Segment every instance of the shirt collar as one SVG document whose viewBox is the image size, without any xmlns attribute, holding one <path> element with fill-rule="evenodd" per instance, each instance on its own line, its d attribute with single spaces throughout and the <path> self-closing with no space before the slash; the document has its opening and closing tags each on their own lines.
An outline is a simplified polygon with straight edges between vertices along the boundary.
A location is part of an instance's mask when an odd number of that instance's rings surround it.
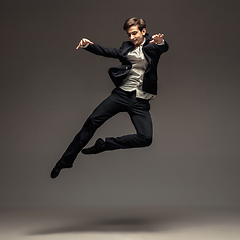
<svg viewBox="0 0 240 240">
<path fill-rule="evenodd" d="M 142 43 L 140 44 L 141 48 L 144 44 L 146 40 L 145 36 L 144 39 Z"/>
</svg>

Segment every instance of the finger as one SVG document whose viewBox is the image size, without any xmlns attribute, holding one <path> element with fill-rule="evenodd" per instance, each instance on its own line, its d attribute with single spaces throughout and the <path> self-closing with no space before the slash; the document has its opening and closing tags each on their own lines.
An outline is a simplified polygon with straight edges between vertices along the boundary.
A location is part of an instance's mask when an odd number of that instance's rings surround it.
<svg viewBox="0 0 240 240">
<path fill-rule="evenodd" d="M 85 39 L 85 44 L 94 44 L 94 43 L 87 39 Z"/>
<path fill-rule="evenodd" d="M 79 49 L 80 45 L 80 42 L 76 48 L 77 49 Z"/>
<path fill-rule="evenodd" d="M 82 40 L 81 40 L 76 48 L 77 49 L 79 49 L 82 45 Z"/>
<path fill-rule="evenodd" d="M 85 45 L 88 44 L 92 44 L 90 45 L 94 44 L 94 43 L 87 39 L 84 39 L 84 40 L 83 44 Z"/>
</svg>

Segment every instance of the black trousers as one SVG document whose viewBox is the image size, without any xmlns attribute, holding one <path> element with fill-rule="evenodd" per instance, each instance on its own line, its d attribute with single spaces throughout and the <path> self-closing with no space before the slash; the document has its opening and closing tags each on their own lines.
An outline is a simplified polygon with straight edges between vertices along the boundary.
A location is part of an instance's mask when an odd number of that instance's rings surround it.
<svg viewBox="0 0 240 240">
<path fill-rule="evenodd" d="M 126 135 L 119 137 L 107 137 L 105 140 L 105 146 L 106 150 L 124 149 L 131 148 L 145 147 L 150 145 L 152 141 L 152 122 L 150 112 L 149 114 L 150 106 L 149 101 L 144 99 L 136 98 L 136 92 L 126 92 L 119 88 L 115 88 L 112 92 L 110 96 L 101 103 L 93 112 L 89 117 L 78 134 L 75 137 L 63 155 L 61 160 L 72 165 L 78 154 L 86 145 L 90 140 L 97 129 L 106 121 L 113 116 L 120 112 L 127 112 L 129 115 L 134 126 L 136 130 L 135 134 Z"/>
</svg>

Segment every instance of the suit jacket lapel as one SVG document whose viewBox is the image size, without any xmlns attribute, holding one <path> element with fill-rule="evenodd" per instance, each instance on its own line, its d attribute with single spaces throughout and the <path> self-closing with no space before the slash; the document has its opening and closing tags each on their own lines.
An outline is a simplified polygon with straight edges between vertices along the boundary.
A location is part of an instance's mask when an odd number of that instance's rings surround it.
<svg viewBox="0 0 240 240">
<path fill-rule="evenodd" d="M 122 52 L 125 57 L 129 52 L 133 50 L 135 46 L 133 45 L 135 44 L 130 43 L 128 47 L 127 45 L 126 49 L 125 47 Z"/>
</svg>

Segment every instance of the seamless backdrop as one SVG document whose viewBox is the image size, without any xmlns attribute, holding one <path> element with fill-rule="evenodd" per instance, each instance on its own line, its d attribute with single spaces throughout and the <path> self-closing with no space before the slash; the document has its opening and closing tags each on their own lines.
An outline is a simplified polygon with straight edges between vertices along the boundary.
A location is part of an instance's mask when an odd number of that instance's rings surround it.
<svg viewBox="0 0 240 240">
<path fill-rule="evenodd" d="M 85 206 L 174 206 L 240 207 L 240 159 L 239 145 L 240 141 L 239 74 L 240 39 L 239 26 L 239 0 L 213 0 L 209 1 L 186 0 L 118 1 L 105 0 L 101 1 L 53 0 L 32 1 L 28 0 L 13 1 L 1 1 L 1 36 L 0 73 L 1 131 L 0 140 L 1 158 L 0 177 L 0 207 Z M 162 55 L 158 69 L 159 79 L 159 93 L 156 99 L 150 103 L 154 127 L 154 142 L 149 148 L 107 152 L 94 156 L 79 155 L 72 169 L 63 171 L 56 180 L 49 179 L 51 170 L 88 116 L 99 103 L 108 96 L 114 87 L 107 73 L 108 68 L 120 64 L 117 60 L 103 58 L 75 48 L 81 38 L 85 37 L 105 47 L 119 47 L 128 38 L 122 27 L 125 20 L 133 15 L 146 20 L 148 34 L 164 33 L 170 47 L 168 52 Z M 98 137 L 115 136 L 135 132 L 127 114 L 119 114 L 102 126 L 88 145 L 93 144 Z"/>
</svg>

